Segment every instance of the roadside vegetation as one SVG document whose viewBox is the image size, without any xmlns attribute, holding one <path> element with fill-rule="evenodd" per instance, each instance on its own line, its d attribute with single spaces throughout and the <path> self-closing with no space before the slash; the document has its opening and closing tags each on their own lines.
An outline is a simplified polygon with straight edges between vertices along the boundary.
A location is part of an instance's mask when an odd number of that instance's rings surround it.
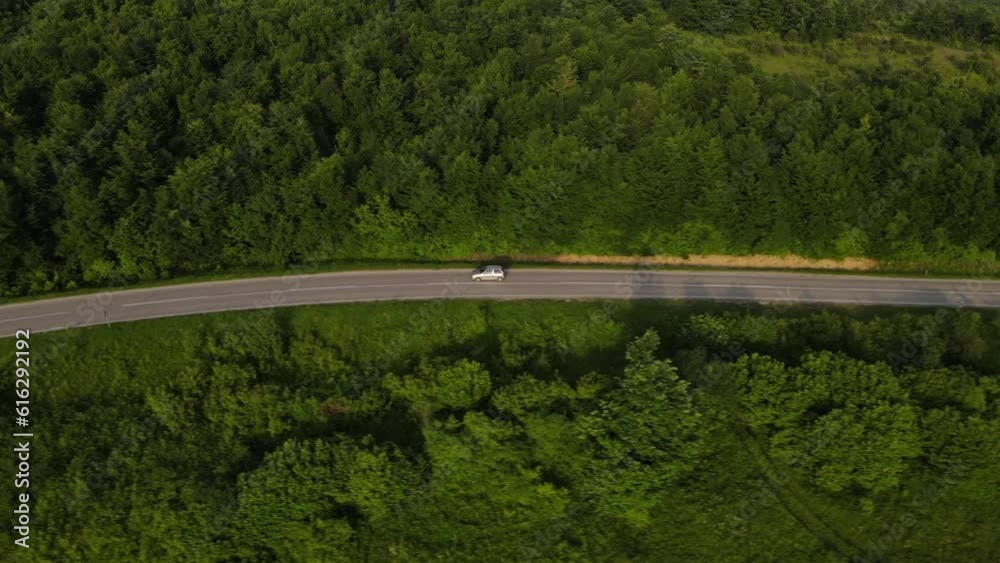
<svg viewBox="0 0 1000 563">
<path fill-rule="evenodd" d="M 997 173 L 1000 86 L 996 69 L 1000 7 L 988 1 L 860 0 L 688 0 L 659 3 L 628 0 L 437 2 L 114 0 L 42 0 L 3 3 L 0 22 L 0 295 L 52 292 L 123 279 L 142 282 L 187 274 L 355 260 L 446 260 L 481 255 L 797 255 L 807 258 L 869 257 L 891 269 L 965 273 L 995 264 L 1000 243 Z"/>
<path fill-rule="evenodd" d="M 845 561 L 994 561 L 998 546 L 994 527 L 1000 519 L 1000 313 L 957 310 L 735 306 L 657 302 L 497 302 L 441 301 L 274 309 L 139 322 L 32 336 L 32 523 L 32 549 L 11 548 L 10 528 L 2 530 L 6 561 L 447 561 Z M 12 456 L 3 457 L 2 470 L 12 475 Z"/>
</svg>

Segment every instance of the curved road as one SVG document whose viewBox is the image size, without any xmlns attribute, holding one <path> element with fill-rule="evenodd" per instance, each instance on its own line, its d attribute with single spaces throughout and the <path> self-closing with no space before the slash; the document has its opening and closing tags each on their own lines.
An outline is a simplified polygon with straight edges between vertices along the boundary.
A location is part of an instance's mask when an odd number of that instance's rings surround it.
<svg viewBox="0 0 1000 563">
<path fill-rule="evenodd" d="M 702 299 L 734 301 L 1000 308 L 1000 281 L 912 279 L 857 276 L 751 272 L 547 269 L 511 270 L 504 282 L 473 283 L 469 278 L 470 270 L 421 270 L 365 271 L 259 278 L 107 292 L 0 306 L 0 337 L 9 336 L 22 329 L 40 332 L 117 322 L 224 311 L 298 305 L 373 301 L 447 298 L 506 299 L 546 298 L 551 299 Z"/>
</svg>

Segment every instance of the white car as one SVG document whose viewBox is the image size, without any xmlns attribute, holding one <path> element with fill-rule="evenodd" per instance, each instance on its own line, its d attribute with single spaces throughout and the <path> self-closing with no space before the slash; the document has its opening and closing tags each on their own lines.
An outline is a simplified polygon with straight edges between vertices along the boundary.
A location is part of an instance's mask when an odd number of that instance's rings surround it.
<svg viewBox="0 0 1000 563">
<path fill-rule="evenodd" d="M 473 281 L 502 281 L 505 277 L 505 271 L 500 265 L 489 265 L 477 269 L 473 272 L 472 277 Z"/>
</svg>

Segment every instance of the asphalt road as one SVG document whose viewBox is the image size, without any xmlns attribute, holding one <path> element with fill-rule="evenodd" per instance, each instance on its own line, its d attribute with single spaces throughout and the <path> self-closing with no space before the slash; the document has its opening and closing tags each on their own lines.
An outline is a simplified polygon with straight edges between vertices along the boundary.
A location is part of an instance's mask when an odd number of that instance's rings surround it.
<svg viewBox="0 0 1000 563">
<path fill-rule="evenodd" d="M 0 336 L 9 336 L 22 329 L 39 332 L 110 323 L 183 315 L 284 306 L 392 300 L 416 300 L 442 298 L 490 299 L 694 299 L 743 302 L 857 304 L 910 306 L 1000 308 L 1000 281 L 944 280 L 754 272 L 543 269 L 511 270 L 504 282 L 471 282 L 469 270 L 422 270 L 366 271 L 259 278 L 107 292 L 0 306 Z"/>
</svg>

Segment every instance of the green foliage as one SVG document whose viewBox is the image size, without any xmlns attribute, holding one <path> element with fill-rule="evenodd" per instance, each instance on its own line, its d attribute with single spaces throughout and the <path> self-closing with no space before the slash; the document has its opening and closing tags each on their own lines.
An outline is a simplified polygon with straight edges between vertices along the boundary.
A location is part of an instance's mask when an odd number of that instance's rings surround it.
<svg viewBox="0 0 1000 563">
<path fill-rule="evenodd" d="M 908 396 L 887 364 L 868 364 L 828 353 L 803 357 L 800 367 L 790 370 L 772 359 L 755 355 L 737 362 L 734 372 L 743 390 L 740 400 L 746 408 L 751 426 L 769 430 L 775 455 L 786 460 L 796 458 L 815 471 L 817 485 L 832 491 L 839 491 L 854 485 L 876 493 L 895 487 L 909 460 L 920 455 L 917 411 L 907 403 Z"/>
<path fill-rule="evenodd" d="M 1000 11 L 989 1 L 898 0 L 878 7 L 869 0 L 679 0 L 667 2 L 484 2 L 436 6 L 387 2 L 212 2 L 127 0 L 63 4 L 45 0 L 0 9 L 0 74 L 0 294 L 20 295 L 121 281 L 154 280 L 185 273 L 363 259 L 443 259 L 476 254 L 691 254 L 798 253 L 813 257 L 870 256 L 901 268 L 971 271 L 994 262 L 1000 249 L 996 122 L 999 81 L 987 51 L 955 62 L 955 75 L 896 67 L 830 63 L 835 71 L 766 75 L 736 45 L 741 40 L 755 56 L 773 49 L 816 49 L 837 36 L 891 49 L 909 61 L 925 49 L 897 33 L 967 44 L 971 52 L 998 41 Z M 727 43 L 707 38 L 733 32 L 752 34 Z"/>
<path fill-rule="evenodd" d="M 598 512 L 610 516 L 620 516 L 631 524 L 644 527 L 649 524 L 648 513 L 655 493 L 687 473 L 695 465 L 701 452 L 700 416 L 687 392 L 687 383 L 680 379 L 676 370 L 668 360 L 656 360 L 654 356 L 661 340 L 655 332 L 649 331 L 628 346 L 626 356 L 628 363 L 620 387 L 610 392 L 597 411 L 580 420 L 581 431 L 595 443 L 596 459 L 585 490 L 595 495 Z"/>
<path fill-rule="evenodd" d="M 569 399 L 577 397 L 574 391 L 565 381 L 543 382 L 527 374 L 518 377 L 509 385 L 497 390 L 492 397 L 493 404 L 499 409 L 515 415 L 522 415 L 531 411 L 536 411 L 560 399 Z"/>
<path fill-rule="evenodd" d="M 812 436 L 826 438 L 812 453 L 811 466 L 815 468 L 817 485 L 832 491 L 839 491 L 854 485 L 876 493 L 893 489 L 900 484 L 900 478 L 909 465 L 909 460 L 920 455 L 916 410 L 908 406 L 882 404 L 867 408 L 851 406 L 833 410 L 816 421 Z"/>
<path fill-rule="evenodd" d="M 388 376 L 384 384 L 393 395 L 408 401 L 421 410 L 444 406 L 455 409 L 470 409 L 490 394 L 491 388 L 490 375 L 480 363 L 462 359 L 450 365 L 433 365 L 427 362 L 421 364 L 416 375 L 402 378 Z"/>
<path fill-rule="evenodd" d="M 354 512 L 356 517 L 376 521 L 386 516 L 391 507 L 403 501 L 407 493 L 419 480 L 413 468 L 393 448 L 379 447 L 370 450 L 364 440 L 360 445 L 347 441 L 332 444 L 316 440 L 304 442 L 287 442 L 266 456 L 259 467 L 240 476 L 238 503 L 234 525 L 237 545 L 265 546 L 281 560 L 308 561 L 314 556 L 348 562 L 354 533 L 348 518 L 331 518 L 333 514 Z"/>
</svg>

